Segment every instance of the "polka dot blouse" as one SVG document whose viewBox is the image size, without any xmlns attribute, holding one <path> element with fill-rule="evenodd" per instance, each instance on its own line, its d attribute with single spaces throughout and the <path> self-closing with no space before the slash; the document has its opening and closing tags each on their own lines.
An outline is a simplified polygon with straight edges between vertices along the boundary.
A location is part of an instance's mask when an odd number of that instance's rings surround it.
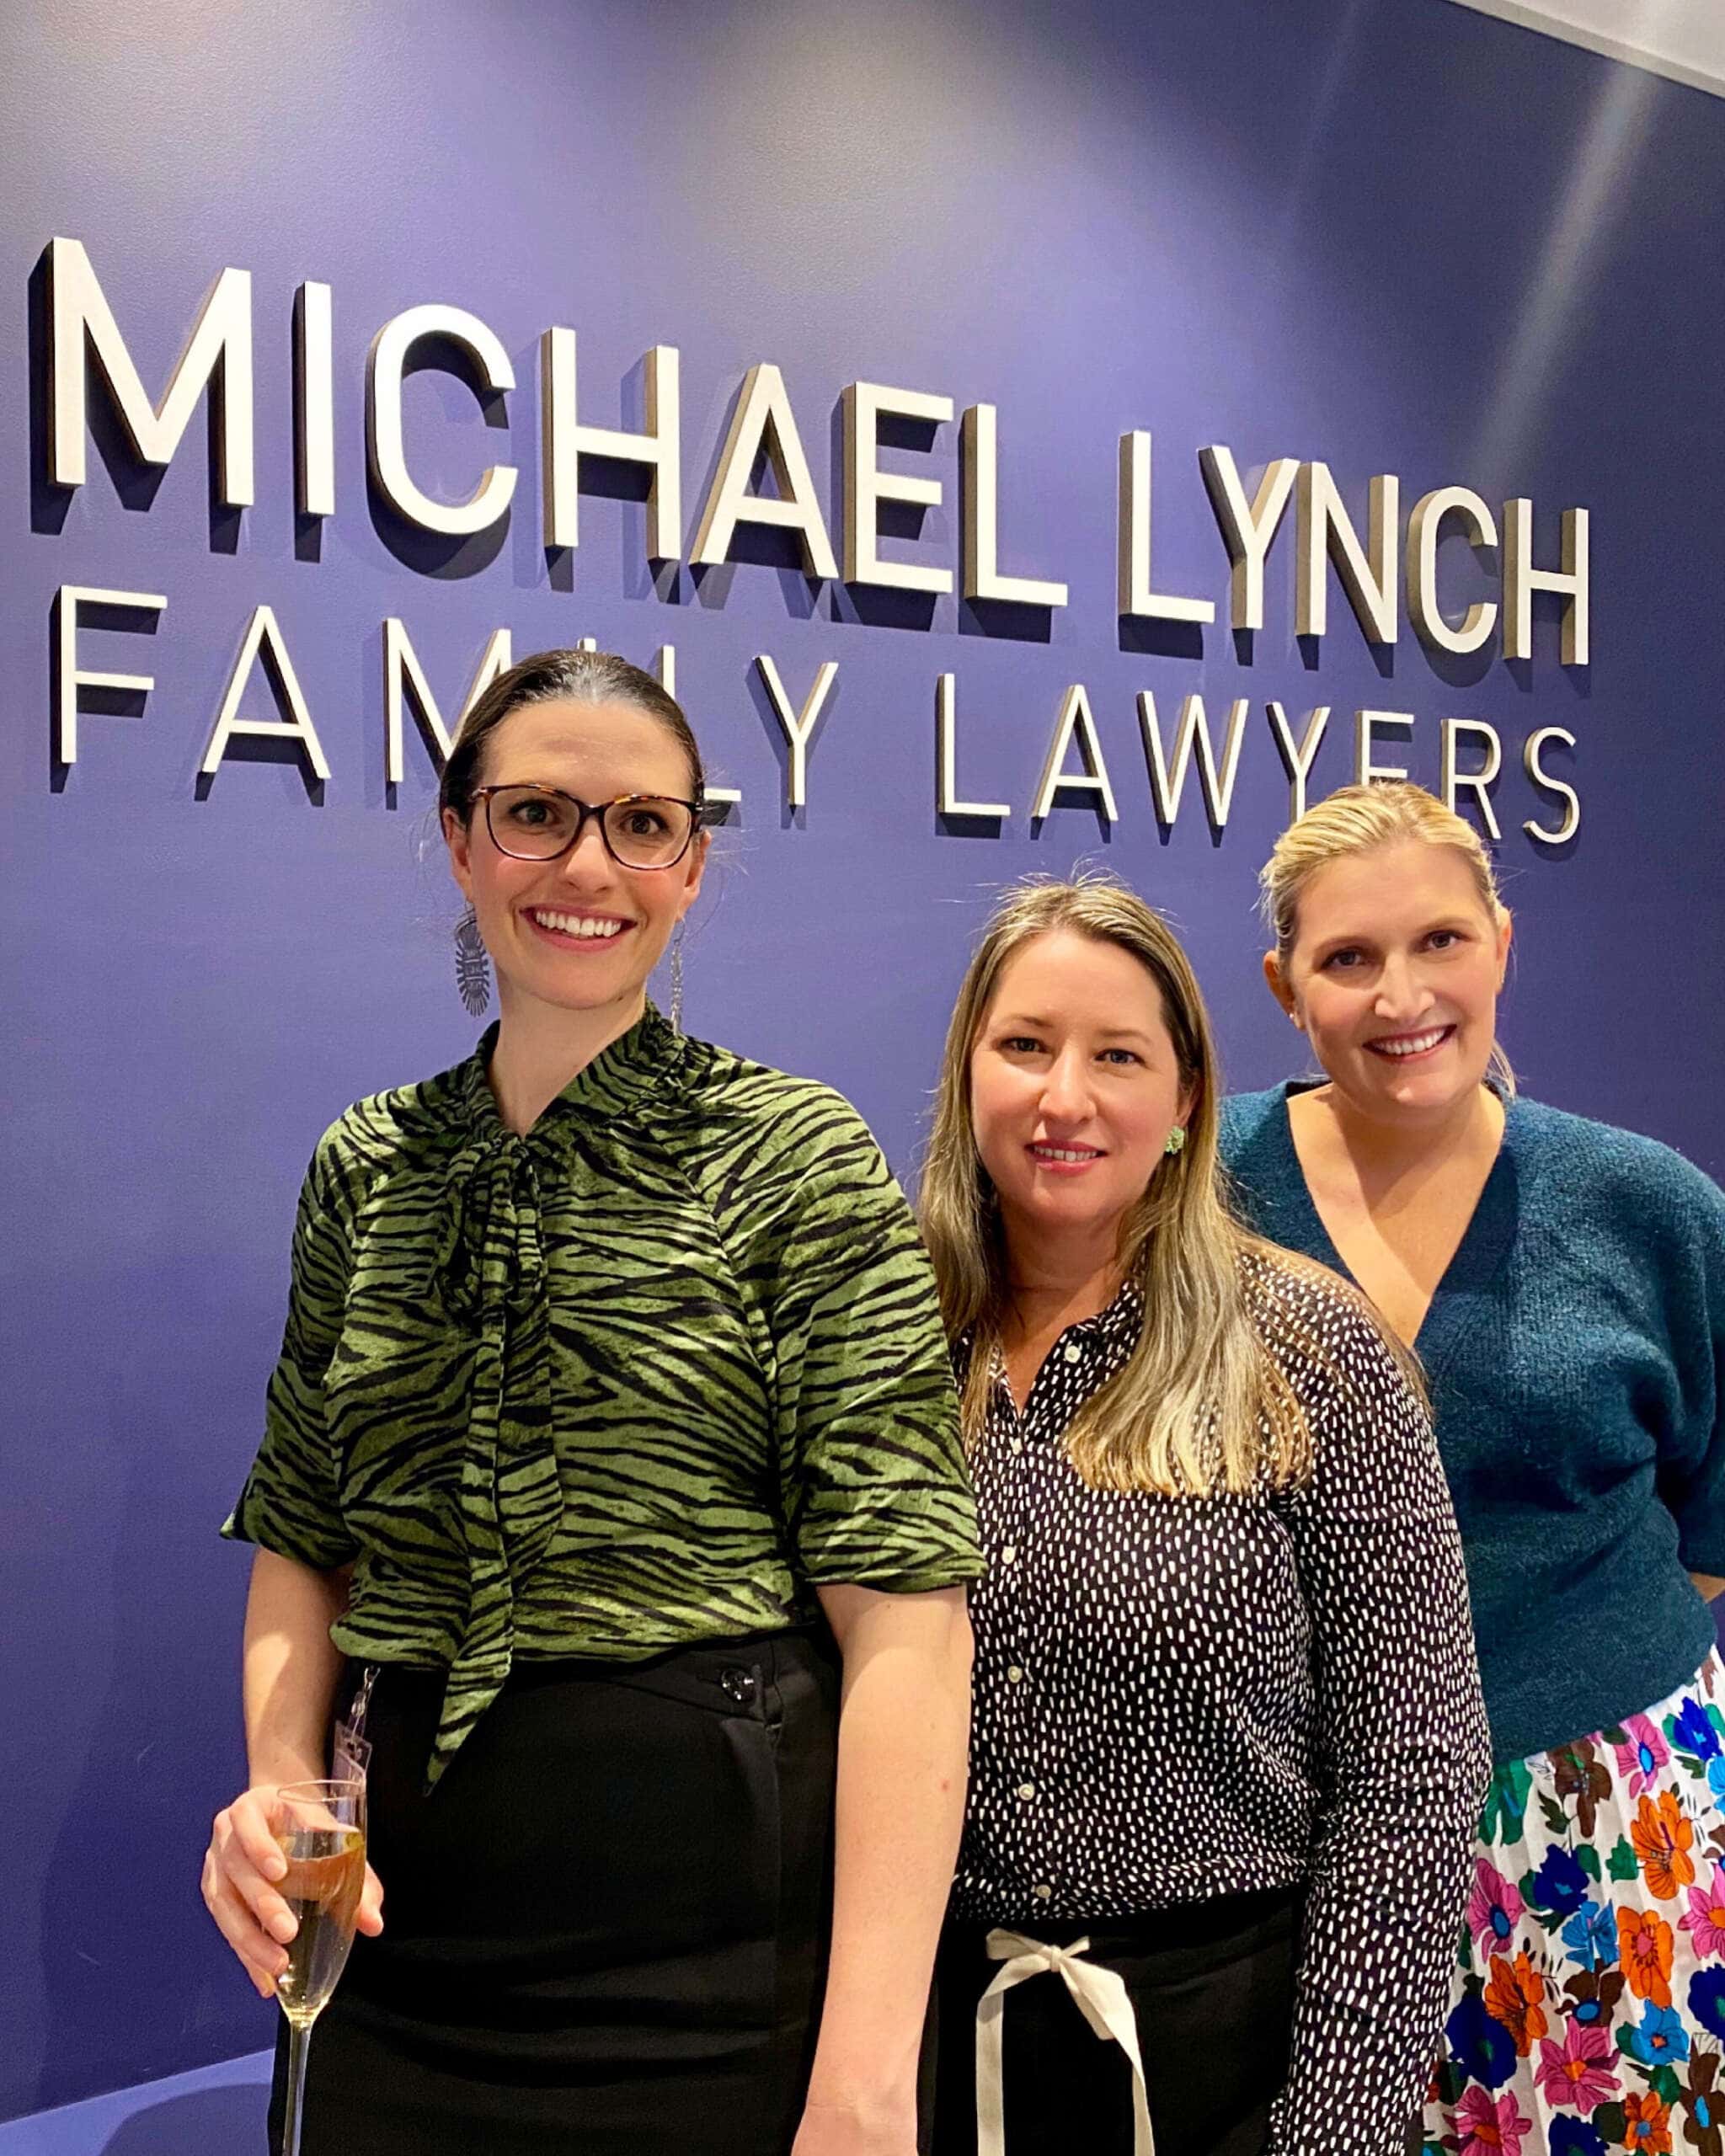
<svg viewBox="0 0 1725 2156">
<path fill-rule="evenodd" d="M 972 1596 L 977 1651 L 970 1792 L 953 1914 L 1035 1933 L 1037 1919 L 1098 1920 L 1307 1881 L 1292 2068 L 1270 2146 L 1280 2156 L 1393 2156 L 1422 2096 L 1443 2018 L 1488 1753 L 1459 1544 L 1429 1420 L 1372 1326 L 1340 1283 L 1255 1254 L 1243 1261 L 1259 1329 L 1303 1402 L 1315 1442 L 1312 1476 L 1295 1490 L 1184 1499 L 1091 1489 L 1068 1461 L 1063 1434 L 1080 1406 L 1124 1365 L 1138 1338 L 1142 1304 L 1135 1287 L 1055 1342 L 1019 1415 L 1000 1366 L 974 1465 L 989 1572 Z"/>
</svg>

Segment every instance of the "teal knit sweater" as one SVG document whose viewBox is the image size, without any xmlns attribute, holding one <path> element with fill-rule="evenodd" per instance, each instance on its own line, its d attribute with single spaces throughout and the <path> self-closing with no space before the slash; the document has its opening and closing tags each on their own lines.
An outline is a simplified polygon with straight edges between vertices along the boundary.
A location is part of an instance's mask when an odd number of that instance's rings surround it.
<svg viewBox="0 0 1725 2156">
<path fill-rule="evenodd" d="M 1502 1147 L 1467 1231 L 1435 1294 L 1416 1344 L 1431 1389 L 1439 1440 L 1466 1551 L 1482 1673 L 1498 1764 L 1552 1748 L 1655 1704 L 1690 1678 L 1714 1645 L 1713 1620 L 1687 1572 L 1725 1573 L 1725 1193 L 1682 1156 L 1653 1140 L 1519 1098 L 1509 1103 Z M 1266 1237 L 1346 1271 L 1314 1208 L 1291 1141 L 1286 1105 L 1293 1085 L 1231 1099 L 1224 1106 L 1222 1147 L 1247 1216 Z"/>
</svg>

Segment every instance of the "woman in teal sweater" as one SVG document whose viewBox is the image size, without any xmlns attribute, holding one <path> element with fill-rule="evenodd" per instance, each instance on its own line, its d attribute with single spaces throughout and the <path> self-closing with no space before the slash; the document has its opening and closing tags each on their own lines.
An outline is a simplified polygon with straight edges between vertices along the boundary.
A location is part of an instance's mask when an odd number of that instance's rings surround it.
<svg viewBox="0 0 1725 2156">
<path fill-rule="evenodd" d="M 1247 1209 L 1262 1233 L 1352 1275 L 1424 1364 L 1466 1552 L 1495 1759 L 1445 2041 L 1425 2112 L 1425 2148 L 1469 2156 L 1602 2156 L 1608 2148 L 1719 2154 L 1725 2124 L 1725 1678 L 1706 1600 L 1725 1586 L 1725 1193 L 1681 1156 L 1650 1139 L 1516 1097 L 1494 1025 L 1512 928 L 1477 833 L 1422 788 L 1400 784 L 1342 789 L 1285 832 L 1263 876 L 1275 947 L 1264 958 L 1269 985 L 1327 1075 L 1231 1102 L 1222 1144 Z"/>
</svg>

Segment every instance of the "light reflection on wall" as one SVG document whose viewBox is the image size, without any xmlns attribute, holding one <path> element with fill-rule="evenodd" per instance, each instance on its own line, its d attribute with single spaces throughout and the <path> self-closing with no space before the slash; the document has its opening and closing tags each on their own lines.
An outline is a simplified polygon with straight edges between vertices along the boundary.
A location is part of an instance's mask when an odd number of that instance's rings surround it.
<svg viewBox="0 0 1725 2156">
<path fill-rule="evenodd" d="M 1589 125 L 1577 139 L 1567 179 L 1559 196 L 1515 329 L 1493 389 L 1482 404 L 1480 433 L 1467 462 L 1478 483 L 1514 485 L 1525 452 L 1542 428 L 1544 410 L 1577 309 L 1584 299 L 1598 303 L 1591 264 L 1612 227 L 1614 211 L 1627 197 L 1636 162 L 1650 138 L 1651 125 L 1664 90 L 1657 77 L 1634 67 L 1614 64 L 1599 68 L 1599 93 Z"/>
</svg>

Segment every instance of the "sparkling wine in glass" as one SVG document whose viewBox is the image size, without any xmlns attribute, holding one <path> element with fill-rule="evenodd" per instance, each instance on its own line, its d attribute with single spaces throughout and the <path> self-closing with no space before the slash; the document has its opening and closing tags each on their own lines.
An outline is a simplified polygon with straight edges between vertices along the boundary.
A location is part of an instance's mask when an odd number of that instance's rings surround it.
<svg viewBox="0 0 1725 2156">
<path fill-rule="evenodd" d="M 286 2104 L 281 2156 L 299 2156 L 307 2048 L 312 2025 L 333 1992 L 348 1959 L 366 1874 L 365 1784 L 357 1780 L 305 1781 L 279 1787 L 272 1807 L 272 1826 L 288 1870 L 275 1885 L 295 1918 L 298 1930 L 287 1946 L 288 1967 L 277 1980 L 276 1994 L 289 2027 Z"/>
</svg>

